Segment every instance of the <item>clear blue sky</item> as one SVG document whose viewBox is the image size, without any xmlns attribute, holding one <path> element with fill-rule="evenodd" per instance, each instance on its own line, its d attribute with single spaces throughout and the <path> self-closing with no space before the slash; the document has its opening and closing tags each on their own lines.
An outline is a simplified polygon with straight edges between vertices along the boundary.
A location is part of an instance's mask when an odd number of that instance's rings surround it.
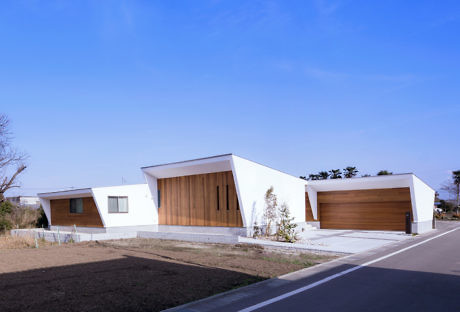
<svg viewBox="0 0 460 312">
<path fill-rule="evenodd" d="M 380 168 L 398 172 L 413 172 L 437 189 L 449 176 L 449 170 L 460 169 L 459 121 L 460 111 L 460 5 L 458 1 L 176 1 L 17 1 L 2 1 L 0 12 L 0 111 L 10 116 L 16 145 L 29 154 L 28 168 L 21 178 L 22 189 L 9 193 L 31 194 L 63 188 L 121 184 L 123 176 L 127 183 L 142 183 L 141 166 L 231 152 L 298 176 L 322 170 L 356 165 L 361 173 L 375 174 Z"/>
</svg>

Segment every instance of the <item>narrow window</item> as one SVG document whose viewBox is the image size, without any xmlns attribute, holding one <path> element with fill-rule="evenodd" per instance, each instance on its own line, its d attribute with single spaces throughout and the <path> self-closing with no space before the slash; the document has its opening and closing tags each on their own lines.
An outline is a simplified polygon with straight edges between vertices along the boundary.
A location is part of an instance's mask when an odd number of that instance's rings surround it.
<svg viewBox="0 0 460 312">
<path fill-rule="evenodd" d="M 237 207 L 236 205 L 236 210 L 240 210 L 238 198 L 236 195 L 236 203 Z"/>
<path fill-rule="evenodd" d="M 108 199 L 108 212 L 111 213 L 127 213 L 128 211 L 128 197 L 124 196 L 116 197 L 118 196 L 109 196 Z"/>
<path fill-rule="evenodd" d="M 226 209 L 229 210 L 229 188 L 227 184 L 226 187 Z"/>
<path fill-rule="evenodd" d="M 70 199 L 70 213 L 77 214 L 82 214 L 83 212 L 83 199 L 81 198 L 74 198 Z"/>
<path fill-rule="evenodd" d="M 159 188 L 157 192 L 158 200 L 158 208 L 162 207 L 161 206 L 161 192 Z"/>
<path fill-rule="evenodd" d="M 220 206 L 219 191 L 219 186 L 216 187 L 217 193 L 217 210 L 220 210 Z"/>
</svg>

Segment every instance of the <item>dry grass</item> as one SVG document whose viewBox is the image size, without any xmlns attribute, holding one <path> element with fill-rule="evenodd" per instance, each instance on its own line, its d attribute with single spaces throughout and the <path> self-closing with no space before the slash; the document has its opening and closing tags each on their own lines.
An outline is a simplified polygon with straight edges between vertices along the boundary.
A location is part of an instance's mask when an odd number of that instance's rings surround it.
<svg viewBox="0 0 460 312">
<path fill-rule="evenodd" d="M 39 218 L 40 214 L 38 210 L 25 207 L 15 207 L 12 212 L 8 215 L 8 218 L 14 228 L 34 228 L 38 218 Z"/>
<path fill-rule="evenodd" d="M 12 236 L 8 234 L 4 234 L 6 235 L 0 235 L 0 250 L 5 249 L 15 249 L 34 248 L 36 247 L 35 242 L 35 238 L 32 236 L 27 235 L 25 236 Z M 38 239 L 37 242 L 40 247 L 51 244 L 41 239 Z"/>
<path fill-rule="evenodd" d="M 175 241 L 170 240 L 144 239 L 137 238 L 133 239 L 129 239 L 98 242 L 98 246 L 104 246 L 127 250 L 142 250 L 155 255 L 162 257 L 166 256 L 170 259 L 178 261 L 211 266 L 226 269 L 230 268 L 238 271 L 267 278 L 273 277 L 293 271 L 308 267 L 337 258 L 337 255 L 332 253 L 300 251 L 271 248 L 265 248 L 259 245 L 241 244 L 232 245 Z"/>
</svg>

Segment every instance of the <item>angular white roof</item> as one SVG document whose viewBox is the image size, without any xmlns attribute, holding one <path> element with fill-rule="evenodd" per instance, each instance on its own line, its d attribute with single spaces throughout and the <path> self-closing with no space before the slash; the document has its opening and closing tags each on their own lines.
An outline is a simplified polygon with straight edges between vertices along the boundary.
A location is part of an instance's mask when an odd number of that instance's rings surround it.
<svg viewBox="0 0 460 312">
<path fill-rule="evenodd" d="M 397 174 L 365 177 L 319 180 L 314 180 L 306 181 L 306 189 L 310 188 L 316 191 L 331 191 L 368 189 L 391 188 L 409 187 L 413 177 L 417 177 L 412 173 L 407 173 L 403 174 Z"/>
</svg>

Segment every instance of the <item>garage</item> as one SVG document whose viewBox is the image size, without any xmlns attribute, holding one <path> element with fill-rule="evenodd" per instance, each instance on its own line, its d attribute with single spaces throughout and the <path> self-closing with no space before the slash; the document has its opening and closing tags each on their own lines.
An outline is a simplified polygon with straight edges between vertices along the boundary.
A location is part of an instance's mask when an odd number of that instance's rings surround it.
<svg viewBox="0 0 460 312">
<path fill-rule="evenodd" d="M 346 229 L 369 230 L 380 230 L 405 231 L 405 216 L 406 212 L 411 212 L 412 207 L 411 202 L 410 187 L 404 187 L 402 188 L 376 189 L 360 190 L 330 191 L 317 193 L 318 209 L 318 215 L 320 223 L 320 227 L 326 229 Z"/>
</svg>

